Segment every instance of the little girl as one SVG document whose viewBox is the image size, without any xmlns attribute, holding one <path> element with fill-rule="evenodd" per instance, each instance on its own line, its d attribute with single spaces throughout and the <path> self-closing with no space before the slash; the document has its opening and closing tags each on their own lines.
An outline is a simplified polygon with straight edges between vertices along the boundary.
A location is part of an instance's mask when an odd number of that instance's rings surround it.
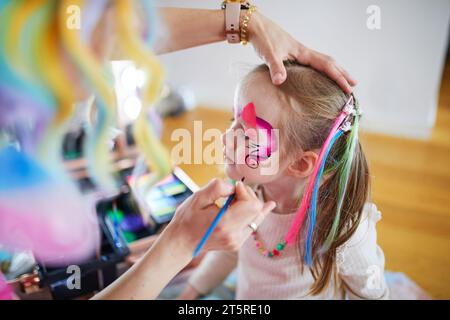
<svg viewBox="0 0 450 320">
<path fill-rule="evenodd" d="M 238 252 L 209 252 L 190 278 L 188 286 L 179 298 L 194 298 L 207 293 L 221 283 L 233 269 L 237 267 L 236 299 L 343 299 L 348 298 L 387 299 L 388 290 L 384 277 L 384 256 L 376 241 L 376 223 L 380 218 L 380 214 L 374 204 L 367 202 L 369 195 L 369 171 L 362 148 L 358 141 L 358 127 L 361 112 L 354 97 L 345 95 L 334 82 L 312 69 L 286 61 L 287 81 L 280 86 L 272 85 L 268 68 L 264 65 L 259 66 L 246 76 L 237 88 L 234 107 L 235 115 L 232 124 L 223 137 L 226 158 L 225 171 L 230 178 L 238 180 L 244 177 L 247 185 L 254 186 L 257 195 L 266 201 L 273 200 L 278 205 L 259 226 L 251 223 L 252 235 Z M 238 143 L 240 135 L 244 137 L 245 143 Z"/>
</svg>

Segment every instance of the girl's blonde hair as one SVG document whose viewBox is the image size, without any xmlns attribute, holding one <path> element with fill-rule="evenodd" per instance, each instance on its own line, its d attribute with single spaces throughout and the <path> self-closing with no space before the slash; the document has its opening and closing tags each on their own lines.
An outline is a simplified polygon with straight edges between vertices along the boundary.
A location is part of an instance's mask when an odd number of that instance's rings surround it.
<svg viewBox="0 0 450 320">
<path fill-rule="evenodd" d="M 336 259 L 337 249 L 347 241 L 354 233 L 361 219 L 362 211 L 369 194 L 369 171 L 365 156 L 360 144 L 356 139 L 354 152 L 348 153 L 352 135 L 347 133 L 342 135 L 334 144 L 326 160 L 324 168 L 324 176 L 320 182 L 317 200 L 317 216 L 311 243 L 312 260 L 311 271 L 315 281 L 310 290 L 310 294 L 317 294 L 323 291 L 329 284 L 332 276 L 336 277 Z M 283 109 L 279 125 L 280 131 L 281 152 L 290 158 L 295 157 L 301 151 L 321 149 L 335 120 L 342 112 L 343 107 L 349 98 L 333 81 L 313 69 L 294 62 L 286 61 L 287 79 L 278 89 L 281 96 Z M 304 246 L 308 232 L 308 223 L 304 223 L 297 241 L 299 252 L 305 262 L 306 256 Z M 247 77 L 259 73 L 270 73 L 267 65 L 260 65 L 251 71 Z M 347 172 L 343 174 L 342 166 L 348 165 Z M 344 180 L 346 188 L 341 188 Z M 342 195 L 340 202 L 338 196 Z M 352 158 L 350 163 L 348 157 Z"/>
</svg>

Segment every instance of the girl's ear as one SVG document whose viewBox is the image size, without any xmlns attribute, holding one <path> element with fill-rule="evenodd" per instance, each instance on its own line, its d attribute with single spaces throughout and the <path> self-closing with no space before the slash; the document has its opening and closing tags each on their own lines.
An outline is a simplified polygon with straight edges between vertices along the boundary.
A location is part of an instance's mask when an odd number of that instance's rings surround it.
<svg viewBox="0 0 450 320">
<path fill-rule="evenodd" d="M 318 153 L 311 151 L 304 152 L 297 158 L 289 164 L 288 168 L 288 172 L 293 176 L 297 178 L 305 178 L 312 174 L 315 165 L 318 159 Z"/>
</svg>

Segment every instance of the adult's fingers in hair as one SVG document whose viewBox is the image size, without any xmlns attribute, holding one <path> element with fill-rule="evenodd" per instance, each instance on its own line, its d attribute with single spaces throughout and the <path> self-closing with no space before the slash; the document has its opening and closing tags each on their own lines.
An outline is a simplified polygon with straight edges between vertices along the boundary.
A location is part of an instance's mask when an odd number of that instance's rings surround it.
<svg viewBox="0 0 450 320">
<path fill-rule="evenodd" d="M 282 59 L 278 57 L 275 55 L 271 55 L 267 60 L 266 62 L 270 70 L 270 73 L 272 81 L 274 85 L 279 85 L 283 83 L 286 79 L 286 75 L 287 75 Z"/>
<path fill-rule="evenodd" d="M 297 58 L 298 61 L 304 61 L 304 63 L 325 74 L 331 79 L 336 82 L 341 89 L 347 94 L 352 93 L 352 88 L 344 75 L 338 67 L 338 65 L 332 57 L 323 54 L 316 51 L 309 49 L 304 50 L 299 50 Z"/>
<path fill-rule="evenodd" d="M 326 65 L 324 72 L 333 80 L 337 83 L 340 88 L 347 94 L 350 94 L 353 90 L 343 73 L 338 69 L 337 65 L 333 62 L 328 62 L 324 65 Z"/>
<path fill-rule="evenodd" d="M 357 85 L 357 81 L 342 67 L 339 65 L 338 64 L 338 68 L 351 86 L 355 86 Z"/>
</svg>

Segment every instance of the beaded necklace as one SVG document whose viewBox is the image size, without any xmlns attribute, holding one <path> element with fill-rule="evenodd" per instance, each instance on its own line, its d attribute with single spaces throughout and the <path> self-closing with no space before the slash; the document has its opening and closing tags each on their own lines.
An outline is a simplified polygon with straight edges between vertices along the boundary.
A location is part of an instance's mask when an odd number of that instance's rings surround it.
<svg viewBox="0 0 450 320">
<path fill-rule="evenodd" d="M 260 240 L 258 240 L 257 233 L 256 231 L 252 231 L 252 236 L 254 240 L 256 248 L 258 249 L 261 254 L 269 258 L 280 256 L 281 253 L 284 249 L 286 245 L 286 241 L 279 242 L 276 246 L 276 248 L 271 250 L 266 249 Z"/>
<path fill-rule="evenodd" d="M 251 235 L 254 241 L 256 247 L 260 253 L 261 254 L 266 257 L 271 258 L 277 257 L 281 255 L 282 251 L 285 249 L 287 242 L 284 240 L 279 242 L 275 247 L 275 248 L 270 250 L 266 248 L 260 239 L 258 239 L 257 228 L 252 227 L 253 231 Z M 265 198 L 264 189 L 261 189 L 262 194 L 263 198 Z"/>
</svg>

